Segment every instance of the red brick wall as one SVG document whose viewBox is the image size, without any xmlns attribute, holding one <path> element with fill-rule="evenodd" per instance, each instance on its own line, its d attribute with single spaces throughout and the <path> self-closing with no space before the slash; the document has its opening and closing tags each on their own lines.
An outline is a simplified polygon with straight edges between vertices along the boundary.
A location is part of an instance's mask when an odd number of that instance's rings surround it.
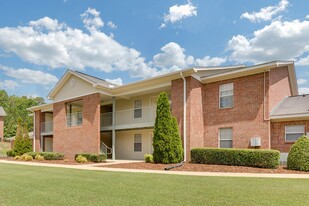
<svg viewBox="0 0 309 206">
<path fill-rule="evenodd" d="M 75 153 L 98 153 L 100 144 L 100 94 L 91 94 L 93 95 L 88 95 L 81 98 L 83 103 L 83 113 L 82 111 L 83 120 L 82 125 L 69 127 L 66 126 L 66 103 L 74 100 L 64 102 L 54 103 L 53 106 L 53 146 L 53 150 L 56 152 L 61 152 L 65 153 L 66 158 L 74 158 Z"/>
<path fill-rule="evenodd" d="M 250 147 L 250 139 L 253 137 L 261 137 L 261 148 L 269 148 L 270 144 L 269 139 L 270 123 L 268 120 L 264 121 L 264 100 L 265 102 L 265 118 L 268 119 L 269 117 L 268 113 L 269 109 L 268 100 L 268 81 L 269 75 L 267 71 L 265 74 L 265 101 L 264 98 L 264 73 L 257 74 L 233 79 L 206 84 L 204 88 L 203 109 L 204 107 L 204 126 L 205 130 L 204 137 L 204 146 L 209 147 L 218 147 L 219 137 L 218 133 L 220 128 L 233 127 L 233 148 L 246 148 Z M 234 107 L 226 109 L 219 109 L 219 85 L 226 83 L 234 83 Z"/>
<path fill-rule="evenodd" d="M 2 141 L 4 137 L 4 117 L 0 116 L 0 138 L 1 140 L 0 141 Z"/>
<path fill-rule="evenodd" d="M 269 106 L 270 112 L 284 97 L 288 96 L 291 96 L 291 91 L 289 81 L 288 68 L 286 67 L 282 67 L 278 68 L 274 68 L 270 70 L 269 84 L 270 84 L 269 92 L 270 94 Z"/>
<path fill-rule="evenodd" d="M 41 150 L 41 123 L 44 122 L 44 116 L 40 109 L 39 111 L 35 111 L 34 116 L 35 114 L 35 129 L 34 133 L 35 137 L 35 150 L 36 152 L 40 152 Z"/>
<path fill-rule="evenodd" d="M 278 150 L 281 152 L 289 152 L 290 148 L 293 144 L 294 143 L 289 142 L 285 142 L 285 126 L 288 125 L 301 125 L 299 124 L 305 125 L 305 132 L 309 132 L 309 120 L 304 120 L 302 121 L 294 121 L 276 122 L 272 122 L 271 125 L 271 148 L 274 149 Z"/>
</svg>

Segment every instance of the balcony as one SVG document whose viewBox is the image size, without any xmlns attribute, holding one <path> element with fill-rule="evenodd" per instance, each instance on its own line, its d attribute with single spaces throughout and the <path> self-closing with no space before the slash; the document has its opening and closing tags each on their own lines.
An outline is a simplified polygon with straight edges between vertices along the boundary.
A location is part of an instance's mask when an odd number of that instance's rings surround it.
<svg viewBox="0 0 309 206">
<path fill-rule="evenodd" d="M 115 129 L 124 129 L 135 128 L 152 127 L 154 126 L 156 114 L 156 108 L 155 106 L 152 106 L 148 107 L 144 107 L 137 109 L 133 109 L 117 111 L 115 113 Z M 101 130 L 111 130 L 112 128 L 112 121 L 113 116 L 112 112 L 107 112 L 109 113 L 102 113 L 101 116 Z"/>
<path fill-rule="evenodd" d="M 51 121 L 48 121 L 41 123 L 41 133 L 44 134 L 52 134 L 53 132 L 53 122 Z"/>
</svg>

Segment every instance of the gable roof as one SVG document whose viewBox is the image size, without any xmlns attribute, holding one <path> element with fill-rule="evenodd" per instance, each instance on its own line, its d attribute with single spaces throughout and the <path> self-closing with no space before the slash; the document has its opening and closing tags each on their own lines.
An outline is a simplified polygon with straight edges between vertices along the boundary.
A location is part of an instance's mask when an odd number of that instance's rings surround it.
<svg viewBox="0 0 309 206">
<path fill-rule="evenodd" d="M 271 113 L 271 119 L 283 119 L 301 117 L 309 117 L 309 94 L 305 95 L 302 95 L 286 97 Z"/>
<path fill-rule="evenodd" d="M 0 115 L 1 117 L 6 116 L 6 114 L 2 106 L 0 106 Z"/>
</svg>

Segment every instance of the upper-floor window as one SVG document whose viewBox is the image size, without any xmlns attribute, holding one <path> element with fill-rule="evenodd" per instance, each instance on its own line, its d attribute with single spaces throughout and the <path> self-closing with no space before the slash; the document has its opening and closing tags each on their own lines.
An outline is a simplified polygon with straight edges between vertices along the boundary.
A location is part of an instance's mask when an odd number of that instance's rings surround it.
<svg viewBox="0 0 309 206">
<path fill-rule="evenodd" d="M 288 142 L 294 142 L 305 133 L 305 129 L 304 125 L 286 125 L 285 128 L 285 141 Z"/>
<path fill-rule="evenodd" d="M 233 143 L 232 142 L 232 128 L 220 128 L 219 131 L 219 139 L 220 137 L 219 143 L 220 148 L 232 148 Z"/>
<path fill-rule="evenodd" d="M 219 108 L 232 108 L 233 106 L 234 99 L 233 90 L 233 83 L 229 83 L 227 84 L 223 84 L 219 86 L 219 97 L 220 101 L 219 104 Z"/>
<path fill-rule="evenodd" d="M 77 101 L 66 103 L 66 115 L 67 125 L 68 127 L 80 125 L 82 124 L 83 119 L 82 117 L 83 105 L 81 100 Z"/>
<path fill-rule="evenodd" d="M 134 103 L 134 118 L 141 118 L 142 116 L 142 100 L 135 100 Z"/>
</svg>

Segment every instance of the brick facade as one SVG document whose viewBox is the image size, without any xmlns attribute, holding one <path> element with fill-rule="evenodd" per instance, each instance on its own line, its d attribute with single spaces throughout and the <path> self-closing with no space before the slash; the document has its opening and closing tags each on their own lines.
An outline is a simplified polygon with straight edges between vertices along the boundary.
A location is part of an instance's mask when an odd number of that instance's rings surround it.
<svg viewBox="0 0 309 206">
<path fill-rule="evenodd" d="M 83 108 L 82 115 L 83 119 L 82 121 L 82 125 L 69 127 L 66 126 L 66 103 L 69 102 L 76 101 L 73 99 L 69 101 L 58 102 L 53 104 L 53 152 L 61 152 L 65 153 L 65 158 L 74 158 L 75 153 L 99 153 L 100 141 L 100 94 L 96 93 L 98 94 L 93 94 L 82 97 L 75 100 L 82 100 Z"/>
<path fill-rule="evenodd" d="M 269 106 L 270 112 L 283 98 L 287 96 L 291 96 L 290 79 L 289 81 L 288 68 L 286 67 L 282 67 L 278 68 L 274 68 L 270 70 L 269 84 L 270 86 L 269 90 L 269 94 L 271 98 L 269 100 Z"/>
<path fill-rule="evenodd" d="M 276 122 L 272 122 L 271 125 L 271 148 L 274 149 L 278 150 L 281 152 L 289 152 L 290 149 L 293 144 L 292 142 L 286 142 L 285 139 L 285 126 L 288 125 L 304 125 L 305 127 L 305 132 L 309 132 L 309 120 L 301 120 L 297 121 L 292 121 Z"/>
</svg>

